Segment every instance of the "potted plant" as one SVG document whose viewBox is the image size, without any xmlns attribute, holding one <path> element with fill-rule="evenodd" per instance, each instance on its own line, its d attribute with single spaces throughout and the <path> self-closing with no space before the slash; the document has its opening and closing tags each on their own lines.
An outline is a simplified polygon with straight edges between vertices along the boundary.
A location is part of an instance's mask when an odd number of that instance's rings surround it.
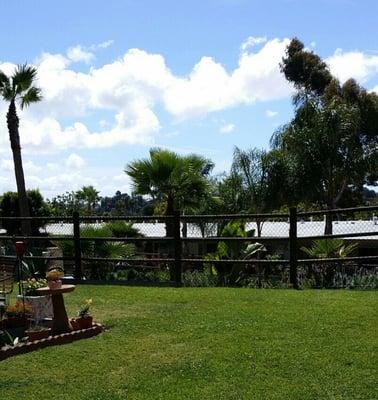
<svg viewBox="0 0 378 400">
<path fill-rule="evenodd" d="M 62 285 L 62 283 L 61 279 L 64 275 L 64 270 L 60 267 L 52 267 L 50 268 L 49 268 L 46 274 L 47 284 L 51 291 L 52 290 L 60 289 Z"/>
<path fill-rule="evenodd" d="M 36 324 L 37 325 L 32 326 L 27 330 L 25 332 L 26 336 L 28 336 L 30 342 L 31 341 L 40 340 L 46 338 L 48 338 L 51 334 L 51 329 L 44 326 L 43 326 Z"/>
<path fill-rule="evenodd" d="M 32 312 L 32 308 L 30 304 L 26 302 L 20 301 L 22 300 L 18 300 L 12 305 L 7 306 L 5 313 L 5 317 L 4 323 L 6 328 L 17 328 L 22 327 L 27 325 L 27 319 L 31 317 Z"/>
<path fill-rule="evenodd" d="M 46 279 L 41 279 L 31 278 L 24 281 L 22 281 L 23 295 L 18 295 L 17 299 L 21 301 L 24 300 L 32 306 L 32 319 L 37 321 L 42 320 L 45 318 L 51 318 L 53 315 L 51 296 L 47 295 L 43 296 L 39 295 L 37 289 L 47 286 L 47 282 Z"/>
<path fill-rule="evenodd" d="M 74 330 L 85 329 L 92 327 L 93 322 L 93 318 L 90 314 L 90 308 L 92 304 L 92 299 L 87 299 L 81 306 L 78 312 L 77 317 L 71 320 L 71 324 Z"/>
</svg>

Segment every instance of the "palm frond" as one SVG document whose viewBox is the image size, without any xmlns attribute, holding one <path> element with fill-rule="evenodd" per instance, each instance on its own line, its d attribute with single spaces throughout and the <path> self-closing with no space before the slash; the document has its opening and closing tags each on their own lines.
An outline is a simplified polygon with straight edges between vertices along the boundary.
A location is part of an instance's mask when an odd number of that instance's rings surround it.
<svg viewBox="0 0 378 400">
<path fill-rule="evenodd" d="M 132 179 L 133 191 L 137 194 L 151 194 L 152 187 L 151 178 L 151 172 L 152 168 L 150 160 L 137 160 L 127 165 L 125 169 L 125 173 Z"/>
<path fill-rule="evenodd" d="M 12 81 L 12 87 L 16 94 L 20 94 L 23 92 L 28 90 L 33 84 L 36 78 L 37 74 L 37 69 L 34 67 L 26 64 L 18 65 L 16 70 L 11 79 Z"/>
<path fill-rule="evenodd" d="M 28 106 L 32 103 L 34 103 L 38 102 L 42 100 L 41 89 L 35 87 L 31 87 L 25 94 L 21 96 L 21 101 L 20 105 L 22 109 Z"/>
<path fill-rule="evenodd" d="M 5 73 L 1 71 L 0 72 L 0 91 L 4 86 L 9 85 L 9 79 Z"/>
<path fill-rule="evenodd" d="M 10 81 L 6 74 L 4 72 L 0 71 L 0 94 L 3 98 L 3 99 L 7 101 L 11 101 L 14 97 L 14 93 L 13 93 Z"/>
<path fill-rule="evenodd" d="M 302 247 L 301 250 L 311 257 L 316 258 L 330 258 L 334 257 L 338 258 L 342 258 L 346 257 L 355 250 L 356 246 L 355 244 L 345 245 L 343 239 L 321 239 L 317 240 L 314 240 L 312 245 L 310 248 Z"/>
</svg>

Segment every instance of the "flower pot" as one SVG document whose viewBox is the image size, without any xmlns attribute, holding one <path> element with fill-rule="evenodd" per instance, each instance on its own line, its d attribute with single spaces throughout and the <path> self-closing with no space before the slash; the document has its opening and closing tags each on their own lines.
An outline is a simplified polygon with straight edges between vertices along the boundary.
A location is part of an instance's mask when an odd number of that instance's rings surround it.
<svg viewBox="0 0 378 400">
<path fill-rule="evenodd" d="M 34 341 L 43 339 L 48 338 L 51 334 L 51 330 L 50 328 L 46 328 L 41 330 L 36 331 L 30 330 L 26 330 L 25 333 L 28 337 L 30 342 L 31 341 Z"/>
<path fill-rule="evenodd" d="M 87 329 L 91 328 L 93 323 L 93 319 L 92 316 L 89 316 L 85 317 L 79 317 L 73 320 L 76 322 L 74 323 L 78 330 L 79 329 Z M 72 325 L 72 322 L 71 323 Z"/>
<path fill-rule="evenodd" d="M 62 286 L 62 281 L 60 280 L 49 280 L 47 283 L 50 290 L 56 290 L 61 288 Z"/>
</svg>

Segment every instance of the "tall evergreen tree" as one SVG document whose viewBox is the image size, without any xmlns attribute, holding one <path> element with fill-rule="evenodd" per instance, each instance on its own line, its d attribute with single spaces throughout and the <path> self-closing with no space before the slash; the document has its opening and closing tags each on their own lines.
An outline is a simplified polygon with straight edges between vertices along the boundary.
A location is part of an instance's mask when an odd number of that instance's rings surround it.
<svg viewBox="0 0 378 400">
<path fill-rule="evenodd" d="M 272 139 L 273 147 L 286 152 L 293 162 L 297 185 L 296 190 L 301 201 L 318 201 L 330 209 L 337 207 L 344 196 L 350 190 L 362 192 L 364 184 L 377 184 L 378 166 L 378 96 L 363 89 L 352 79 L 342 84 L 331 74 L 325 62 L 312 52 L 305 49 L 303 44 L 297 39 L 293 39 L 287 49 L 280 68 L 287 79 L 295 85 L 296 92 L 293 98 L 295 113 L 293 120 L 276 132 Z M 332 234 L 332 219 L 329 214 L 326 220 L 325 233 Z"/>
</svg>

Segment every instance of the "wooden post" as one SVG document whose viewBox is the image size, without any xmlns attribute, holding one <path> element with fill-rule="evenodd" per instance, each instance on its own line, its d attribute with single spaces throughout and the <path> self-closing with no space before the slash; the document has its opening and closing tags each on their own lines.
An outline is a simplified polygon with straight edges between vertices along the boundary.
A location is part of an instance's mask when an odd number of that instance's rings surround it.
<svg viewBox="0 0 378 400">
<path fill-rule="evenodd" d="M 177 211 L 174 212 L 173 226 L 174 248 L 174 281 L 176 286 L 178 287 L 182 286 L 182 244 L 181 240 L 180 217 L 180 213 Z"/>
<path fill-rule="evenodd" d="M 290 262 L 290 282 L 295 289 L 299 289 L 298 284 L 297 268 L 298 264 L 297 243 L 297 207 L 290 207 L 290 215 L 289 220 L 290 224 L 289 233 L 289 248 L 290 254 L 289 258 Z"/>
<path fill-rule="evenodd" d="M 80 219 L 79 214 L 76 210 L 74 213 L 73 211 L 73 223 L 74 245 L 74 252 L 75 270 L 74 275 L 75 279 L 80 280 L 82 279 L 82 266 L 81 253 L 80 232 Z"/>
</svg>

